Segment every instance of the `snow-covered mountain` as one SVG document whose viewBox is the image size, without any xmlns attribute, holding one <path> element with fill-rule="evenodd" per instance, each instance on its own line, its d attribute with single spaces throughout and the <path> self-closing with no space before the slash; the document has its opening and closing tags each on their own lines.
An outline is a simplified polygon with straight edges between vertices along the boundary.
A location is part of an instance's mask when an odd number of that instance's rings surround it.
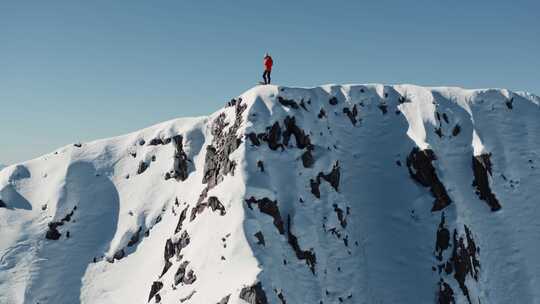
<svg viewBox="0 0 540 304">
<path fill-rule="evenodd" d="M 0 164 L 0 172 L 3 168 L 7 167 L 7 166 L 1 163 Z"/>
<path fill-rule="evenodd" d="M 0 175 L 0 303 L 198 303 L 202 304 L 273 303 L 540 303 L 540 200 L 537 193 L 540 186 L 540 99 L 534 95 L 506 90 L 466 90 L 458 88 L 426 88 L 410 85 L 331 85 L 309 89 L 259 85 L 234 99 L 224 108 L 207 117 L 177 119 L 117 138 L 67 146 L 40 158 L 6 168 Z"/>
</svg>

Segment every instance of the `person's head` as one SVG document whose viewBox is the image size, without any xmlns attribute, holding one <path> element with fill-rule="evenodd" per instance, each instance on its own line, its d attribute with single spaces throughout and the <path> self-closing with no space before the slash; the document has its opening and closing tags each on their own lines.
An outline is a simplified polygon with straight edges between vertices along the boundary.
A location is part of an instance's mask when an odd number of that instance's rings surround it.
<svg viewBox="0 0 540 304">
<path fill-rule="evenodd" d="M 269 53 L 267 52 L 266 52 L 264 57 L 267 58 L 265 57 L 270 57 Z"/>
</svg>

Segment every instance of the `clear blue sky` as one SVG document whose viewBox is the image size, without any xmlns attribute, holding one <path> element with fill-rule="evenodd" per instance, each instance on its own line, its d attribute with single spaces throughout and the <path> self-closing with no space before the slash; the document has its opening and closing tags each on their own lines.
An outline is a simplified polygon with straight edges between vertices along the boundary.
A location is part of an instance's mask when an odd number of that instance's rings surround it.
<svg viewBox="0 0 540 304">
<path fill-rule="evenodd" d="M 186 1 L 4 1 L 0 2 L 0 161 L 9 164 L 38 156 L 66 144 L 118 135 L 176 117 L 208 114 L 259 81 L 264 51 L 269 51 L 275 59 L 273 82 L 289 86 L 312 86 L 327 83 L 402 82 L 423 85 L 454 85 L 466 87 L 503 87 L 540 93 L 540 1 L 502 1 L 498 0 L 452 1 L 426 0 L 404 1 Z"/>
</svg>

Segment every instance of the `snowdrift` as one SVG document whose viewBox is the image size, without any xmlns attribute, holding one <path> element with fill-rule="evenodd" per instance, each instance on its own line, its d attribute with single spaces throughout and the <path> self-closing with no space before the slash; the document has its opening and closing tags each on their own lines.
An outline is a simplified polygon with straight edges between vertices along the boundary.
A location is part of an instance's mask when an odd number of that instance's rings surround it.
<svg viewBox="0 0 540 304">
<path fill-rule="evenodd" d="M 267 85 L 255 87 L 227 103 L 226 107 L 207 117 L 177 119 L 120 137 L 67 146 L 28 162 L 10 166 L 0 171 L 0 303 L 199 303 L 203 304 L 280 303 L 540 303 L 540 242 L 540 203 L 537 192 L 540 187 L 540 99 L 532 94 L 495 89 L 479 90 L 374 84 L 370 85 L 330 85 L 314 88 L 292 88 Z"/>
</svg>

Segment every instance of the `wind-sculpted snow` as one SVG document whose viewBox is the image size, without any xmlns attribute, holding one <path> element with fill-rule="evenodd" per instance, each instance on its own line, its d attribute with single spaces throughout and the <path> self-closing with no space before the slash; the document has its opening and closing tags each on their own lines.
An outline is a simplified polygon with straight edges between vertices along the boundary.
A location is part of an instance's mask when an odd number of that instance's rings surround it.
<svg viewBox="0 0 540 304">
<path fill-rule="evenodd" d="M 127 135 L 95 142 L 71 144 L 39 158 L 0 170 L 0 303 L 184 303 L 188 304 L 403 303 L 540 303 L 539 223 L 538 192 L 540 185 L 540 98 L 528 93 L 499 90 L 466 90 L 458 88 L 426 88 L 409 85 L 330 85 L 308 89 L 267 85 L 254 88 L 229 101 L 224 108 L 206 117 L 173 120 Z"/>
</svg>

